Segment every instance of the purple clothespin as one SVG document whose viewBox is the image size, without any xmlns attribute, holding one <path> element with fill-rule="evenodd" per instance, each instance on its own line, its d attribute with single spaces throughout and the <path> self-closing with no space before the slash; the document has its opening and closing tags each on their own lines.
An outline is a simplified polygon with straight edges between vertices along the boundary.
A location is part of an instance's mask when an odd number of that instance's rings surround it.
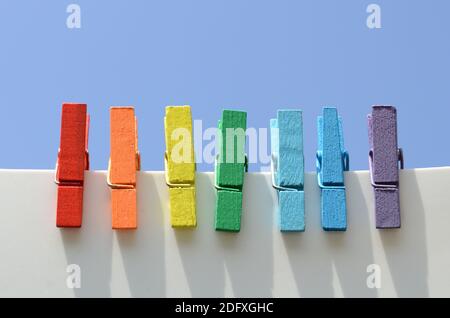
<svg viewBox="0 0 450 318">
<path fill-rule="evenodd" d="M 402 149 L 398 148 L 397 135 L 397 115 L 395 107 L 391 106 L 373 106 L 372 113 L 368 115 L 369 137 L 370 150 L 369 153 L 369 166 L 371 177 L 371 182 L 374 188 L 375 204 L 376 228 L 381 229 L 396 228 L 400 228 L 401 224 L 399 194 L 399 162 L 400 164 L 400 170 L 404 168 L 403 154 Z"/>
</svg>

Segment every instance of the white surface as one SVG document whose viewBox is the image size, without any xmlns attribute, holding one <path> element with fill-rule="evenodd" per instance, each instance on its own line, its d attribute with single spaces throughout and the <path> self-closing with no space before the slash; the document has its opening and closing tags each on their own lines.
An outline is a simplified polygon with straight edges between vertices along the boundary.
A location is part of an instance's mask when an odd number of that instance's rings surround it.
<svg viewBox="0 0 450 318">
<path fill-rule="evenodd" d="M 53 171 L 34 171 L 0 170 L 0 296 L 78 297 L 105 296 L 121 297 L 134 296 L 172 297 L 191 296 L 206 297 L 238 296 L 337 297 L 450 296 L 450 168 L 438 168 L 403 171 L 401 177 L 402 228 L 398 230 L 375 230 L 372 191 L 367 172 L 346 172 L 348 219 L 348 231 L 341 233 L 323 232 L 320 225 L 319 194 L 314 174 L 306 174 L 306 233 L 280 234 L 274 221 L 277 204 L 276 194 L 270 185 L 270 175 L 266 173 L 248 174 L 245 181 L 242 228 L 239 234 L 215 232 L 213 226 L 215 194 L 212 173 L 198 173 L 197 178 L 197 204 L 198 226 L 195 230 L 174 230 L 169 226 L 167 190 L 162 172 L 140 172 L 138 179 L 138 230 L 121 232 L 111 230 L 110 199 L 105 172 L 87 172 L 86 176 L 83 227 L 79 229 L 56 229 L 55 224 L 56 188 Z M 81 289 L 69 289 L 66 285 L 68 263 L 81 265 Z M 369 289 L 366 284 L 368 265 L 374 263 L 381 267 L 381 289 Z"/>
</svg>

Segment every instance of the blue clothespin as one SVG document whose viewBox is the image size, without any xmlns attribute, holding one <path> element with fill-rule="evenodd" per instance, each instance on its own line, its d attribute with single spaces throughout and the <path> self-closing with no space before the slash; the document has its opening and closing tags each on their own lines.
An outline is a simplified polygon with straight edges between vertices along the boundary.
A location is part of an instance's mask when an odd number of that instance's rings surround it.
<svg viewBox="0 0 450 318">
<path fill-rule="evenodd" d="M 343 172 L 349 170 L 349 156 L 344 147 L 342 123 L 342 119 L 338 115 L 336 108 L 328 107 L 323 108 L 323 116 L 318 116 L 318 134 L 319 146 L 317 154 L 317 170 L 318 184 L 321 189 L 321 219 L 323 229 L 327 231 L 345 231 L 347 226 L 346 213 L 346 200 L 345 193 L 344 176 Z"/>
<path fill-rule="evenodd" d="M 278 110 L 277 115 L 277 119 L 271 119 L 270 123 L 271 129 L 272 159 L 272 183 L 274 188 L 278 190 L 279 208 L 278 218 L 280 230 L 284 232 L 305 231 L 304 204 L 304 166 L 303 143 L 303 131 L 302 110 Z"/>
</svg>

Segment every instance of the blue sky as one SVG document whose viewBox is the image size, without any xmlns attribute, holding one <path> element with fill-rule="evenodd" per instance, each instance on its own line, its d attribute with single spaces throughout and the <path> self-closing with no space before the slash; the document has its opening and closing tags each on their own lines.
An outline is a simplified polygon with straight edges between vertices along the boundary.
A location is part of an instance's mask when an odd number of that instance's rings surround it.
<svg viewBox="0 0 450 318">
<path fill-rule="evenodd" d="M 445 0 L 425 1 L 338 1 L 326 0 L 304 1 L 226 0 L 104 1 L 36 1 L 10 0 L 0 2 L 0 31 L 2 42 L 0 53 L 0 141 L 1 145 L 0 168 L 53 169 L 55 164 L 59 138 L 61 104 L 66 101 L 87 103 L 91 115 L 90 148 L 92 169 L 106 169 L 109 155 L 109 105 L 135 105 L 139 124 L 139 144 L 143 170 L 163 170 L 164 137 L 163 118 L 165 105 L 191 105 L 194 119 L 202 119 L 204 128 L 216 126 L 223 108 L 248 110 L 248 127 L 268 128 L 270 120 L 279 108 L 301 108 L 304 112 L 305 163 L 307 170 L 314 170 L 317 139 L 316 120 L 323 106 L 336 106 L 343 117 L 345 144 L 350 154 L 352 170 L 367 169 L 367 155 L 368 149 L 366 116 L 372 104 L 389 104 L 398 107 L 399 143 L 404 148 L 406 168 L 449 165 L 450 157 L 447 126 L 450 113 L 450 21 L 448 17 L 450 2 Z M 372 2 L 381 6 L 382 29 L 369 29 L 366 25 L 366 8 Z M 66 24 L 66 6 L 75 2 L 81 6 L 81 29 L 67 29 Z M 212 165 L 200 164 L 198 170 L 212 170 Z M 249 168 L 254 171 L 260 169 L 257 163 Z"/>
</svg>

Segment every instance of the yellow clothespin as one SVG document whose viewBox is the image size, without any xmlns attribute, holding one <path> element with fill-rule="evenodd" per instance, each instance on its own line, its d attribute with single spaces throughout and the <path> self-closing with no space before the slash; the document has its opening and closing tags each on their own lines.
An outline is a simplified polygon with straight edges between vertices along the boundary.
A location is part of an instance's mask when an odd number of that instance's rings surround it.
<svg viewBox="0 0 450 318">
<path fill-rule="evenodd" d="M 166 182 L 169 188 L 170 214 L 170 219 L 172 227 L 196 227 L 195 178 L 195 172 L 196 168 L 194 156 L 194 149 L 192 133 L 192 119 L 190 106 L 167 106 L 165 117 L 165 135 L 166 145 L 165 162 Z"/>
</svg>

